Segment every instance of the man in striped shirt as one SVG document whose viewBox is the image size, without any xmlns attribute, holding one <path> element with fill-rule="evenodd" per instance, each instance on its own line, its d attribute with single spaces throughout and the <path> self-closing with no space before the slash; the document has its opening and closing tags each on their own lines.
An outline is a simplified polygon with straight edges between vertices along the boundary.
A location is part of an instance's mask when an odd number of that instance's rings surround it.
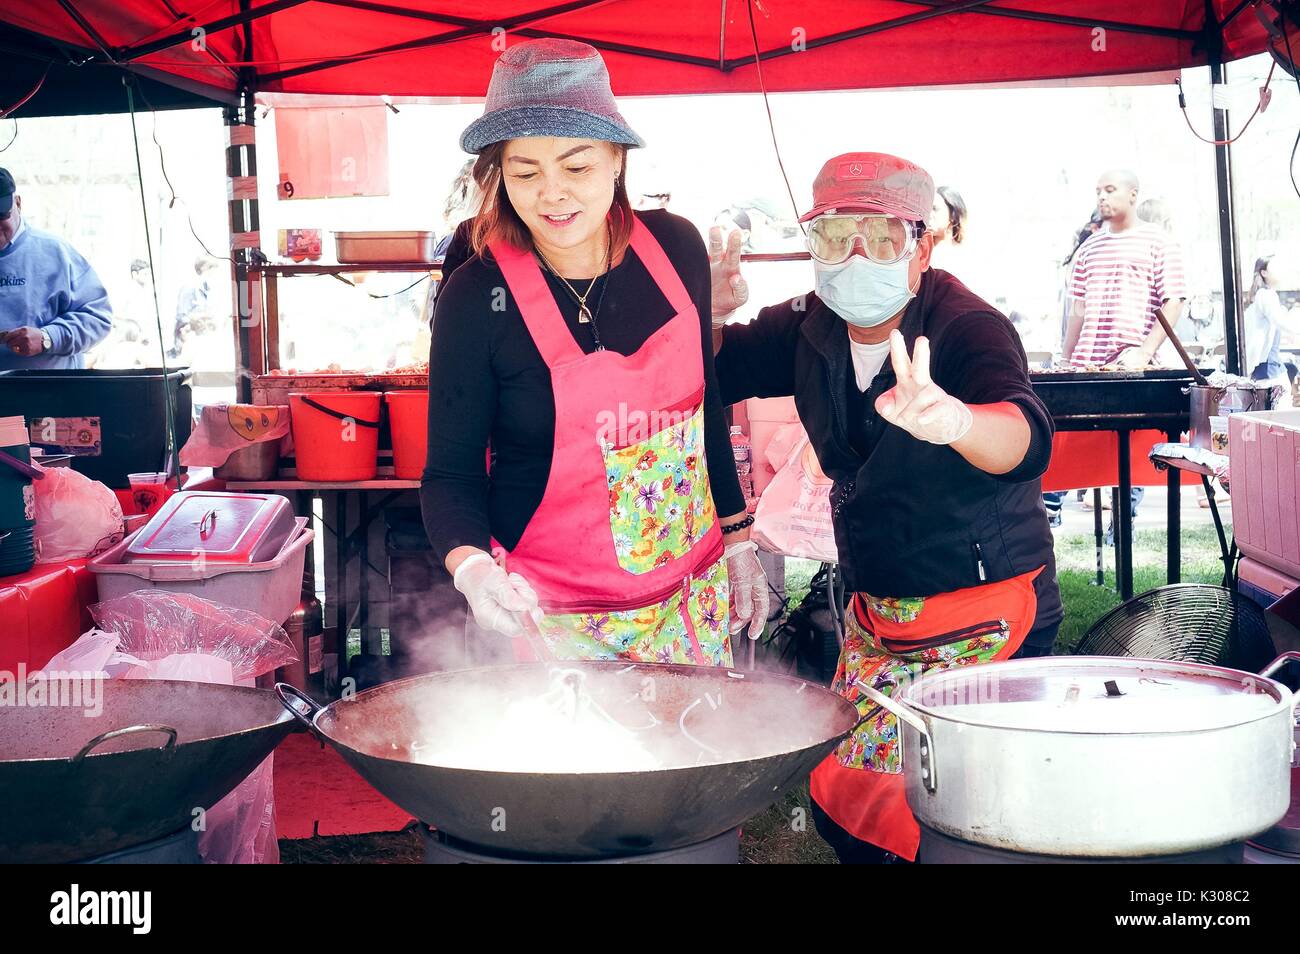
<svg viewBox="0 0 1300 954">
<path fill-rule="evenodd" d="M 1083 244 L 1075 257 L 1070 290 L 1071 310 L 1063 351 L 1075 368 L 1115 365 L 1135 369 L 1149 366 L 1166 336 L 1155 315 L 1161 307 L 1172 326 L 1178 322 L 1186 295 L 1181 251 L 1163 231 L 1138 219 L 1136 209 L 1139 188 L 1136 176 L 1127 170 L 1112 170 L 1101 176 L 1096 189 L 1103 227 Z"/>
</svg>

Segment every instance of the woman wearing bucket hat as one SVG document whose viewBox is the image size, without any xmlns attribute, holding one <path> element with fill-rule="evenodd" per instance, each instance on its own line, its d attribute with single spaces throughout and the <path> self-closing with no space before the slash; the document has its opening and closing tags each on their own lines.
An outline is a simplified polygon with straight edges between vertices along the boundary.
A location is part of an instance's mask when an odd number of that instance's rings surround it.
<svg viewBox="0 0 1300 954">
<path fill-rule="evenodd" d="M 469 228 L 474 254 L 456 269 L 438 298 L 430 360 L 429 456 L 420 496 L 428 535 L 482 627 L 516 637 L 536 626 L 548 651 L 558 658 L 611 658 L 730 666 L 729 617 L 756 638 L 767 620 L 767 587 L 752 543 L 712 366 L 709 266 L 703 243 L 690 223 L 664 211 L 633 213 L 624 182 L 627 151 L 643 144 L 619 113 L 601 55 L 587 44 L 548 38 L 512 46 L 495 64 L 483 115 L 462 133 L 461 148 L 479 155 L 473 171 L 485 203 Z"/>
</svg>

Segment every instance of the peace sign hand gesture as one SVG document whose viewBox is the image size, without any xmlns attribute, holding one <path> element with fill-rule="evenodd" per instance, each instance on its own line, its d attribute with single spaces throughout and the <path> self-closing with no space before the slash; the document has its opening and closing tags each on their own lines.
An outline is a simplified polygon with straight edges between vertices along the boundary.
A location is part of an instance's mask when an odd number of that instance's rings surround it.
<svg viewBox="0 0 1300 954">
<path fill-rule="evenodd" d="M 903 335 L 896 329 L 890 333 L 891 362 L 897 381 L 896 385 L 876 400 L 876 410 L 887 421 L 905 430 L 917 439 L 940 445 L 952 444 L 966 435 L 972 426 L 973 416 L 969 407 L 940 388 L 930 377 L 930 352 L 928 339 L 922 336 L 916 339 L 913 355 L 909 360 Z"/>
<path fill-rule="evenodd" d="M 710 265 L 713 326 L 720 329 L 732 313 L 747 302 L 749 293 L 747 283 L 740 273 L 740 260 L 742 237 L 739 230 L 731 231 L 724 246 L 721 228 L 714 226 L 710 228 L 708 253 Z"/>
</svg>

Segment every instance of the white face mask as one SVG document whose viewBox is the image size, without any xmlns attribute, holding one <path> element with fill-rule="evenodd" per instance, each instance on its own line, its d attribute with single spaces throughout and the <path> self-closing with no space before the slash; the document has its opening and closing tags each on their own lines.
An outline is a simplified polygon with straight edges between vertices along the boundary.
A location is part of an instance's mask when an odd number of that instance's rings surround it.
<svg viewBox="0 0 1300 954">
<path fill-rule="evenodd" d="M 815 262 L 815 289 L 818 297 L 847 322 L 861 328 L 875 327 L 889 320 L 901 311 L 914 294 L 908 283 L 908 258 L 890 265 L 879 264 L 859 255 L 852 255 L 846 262 L 836 265 L 826 265 Z"/>
</svg>

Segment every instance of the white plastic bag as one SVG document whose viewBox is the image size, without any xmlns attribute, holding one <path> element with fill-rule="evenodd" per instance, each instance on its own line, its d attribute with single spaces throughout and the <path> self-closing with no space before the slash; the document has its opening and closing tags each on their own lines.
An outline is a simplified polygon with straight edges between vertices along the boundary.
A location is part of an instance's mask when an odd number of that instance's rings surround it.
<svg viewBox="0 0 1300 954">
<path fill-rule="evenodd" d="M 123 515 L 119 499 L 107 486 L 69 468 L 43 468 L 44 477 L 33 481 L 35 496 L 35 524 L 33 533 L 37 563 L 59 562 L 92 556 L 109 548 L 123 539 Z"/>
<path fill-rule="evenodd" d="M 119 651 L 120 635 L 92 628 L 82 635 L 71 645 L 55 654 L 39 671 L 45 675 L 67 674 L 79 676 L 93 676 L 102 674 L 110 678 L 128 678 L 137 671 L 144 672 L 149 664 L 142 660 Z"/>
<path fill-rule="evenodd" d="M 806 436 L 795 443 L 786 460 L 759 499 L 751 536 L 760 547 L 771 552 L 825 562 L 838 562 L 829 497 L 833 482 L 824 475 Z"/>
</svg>

